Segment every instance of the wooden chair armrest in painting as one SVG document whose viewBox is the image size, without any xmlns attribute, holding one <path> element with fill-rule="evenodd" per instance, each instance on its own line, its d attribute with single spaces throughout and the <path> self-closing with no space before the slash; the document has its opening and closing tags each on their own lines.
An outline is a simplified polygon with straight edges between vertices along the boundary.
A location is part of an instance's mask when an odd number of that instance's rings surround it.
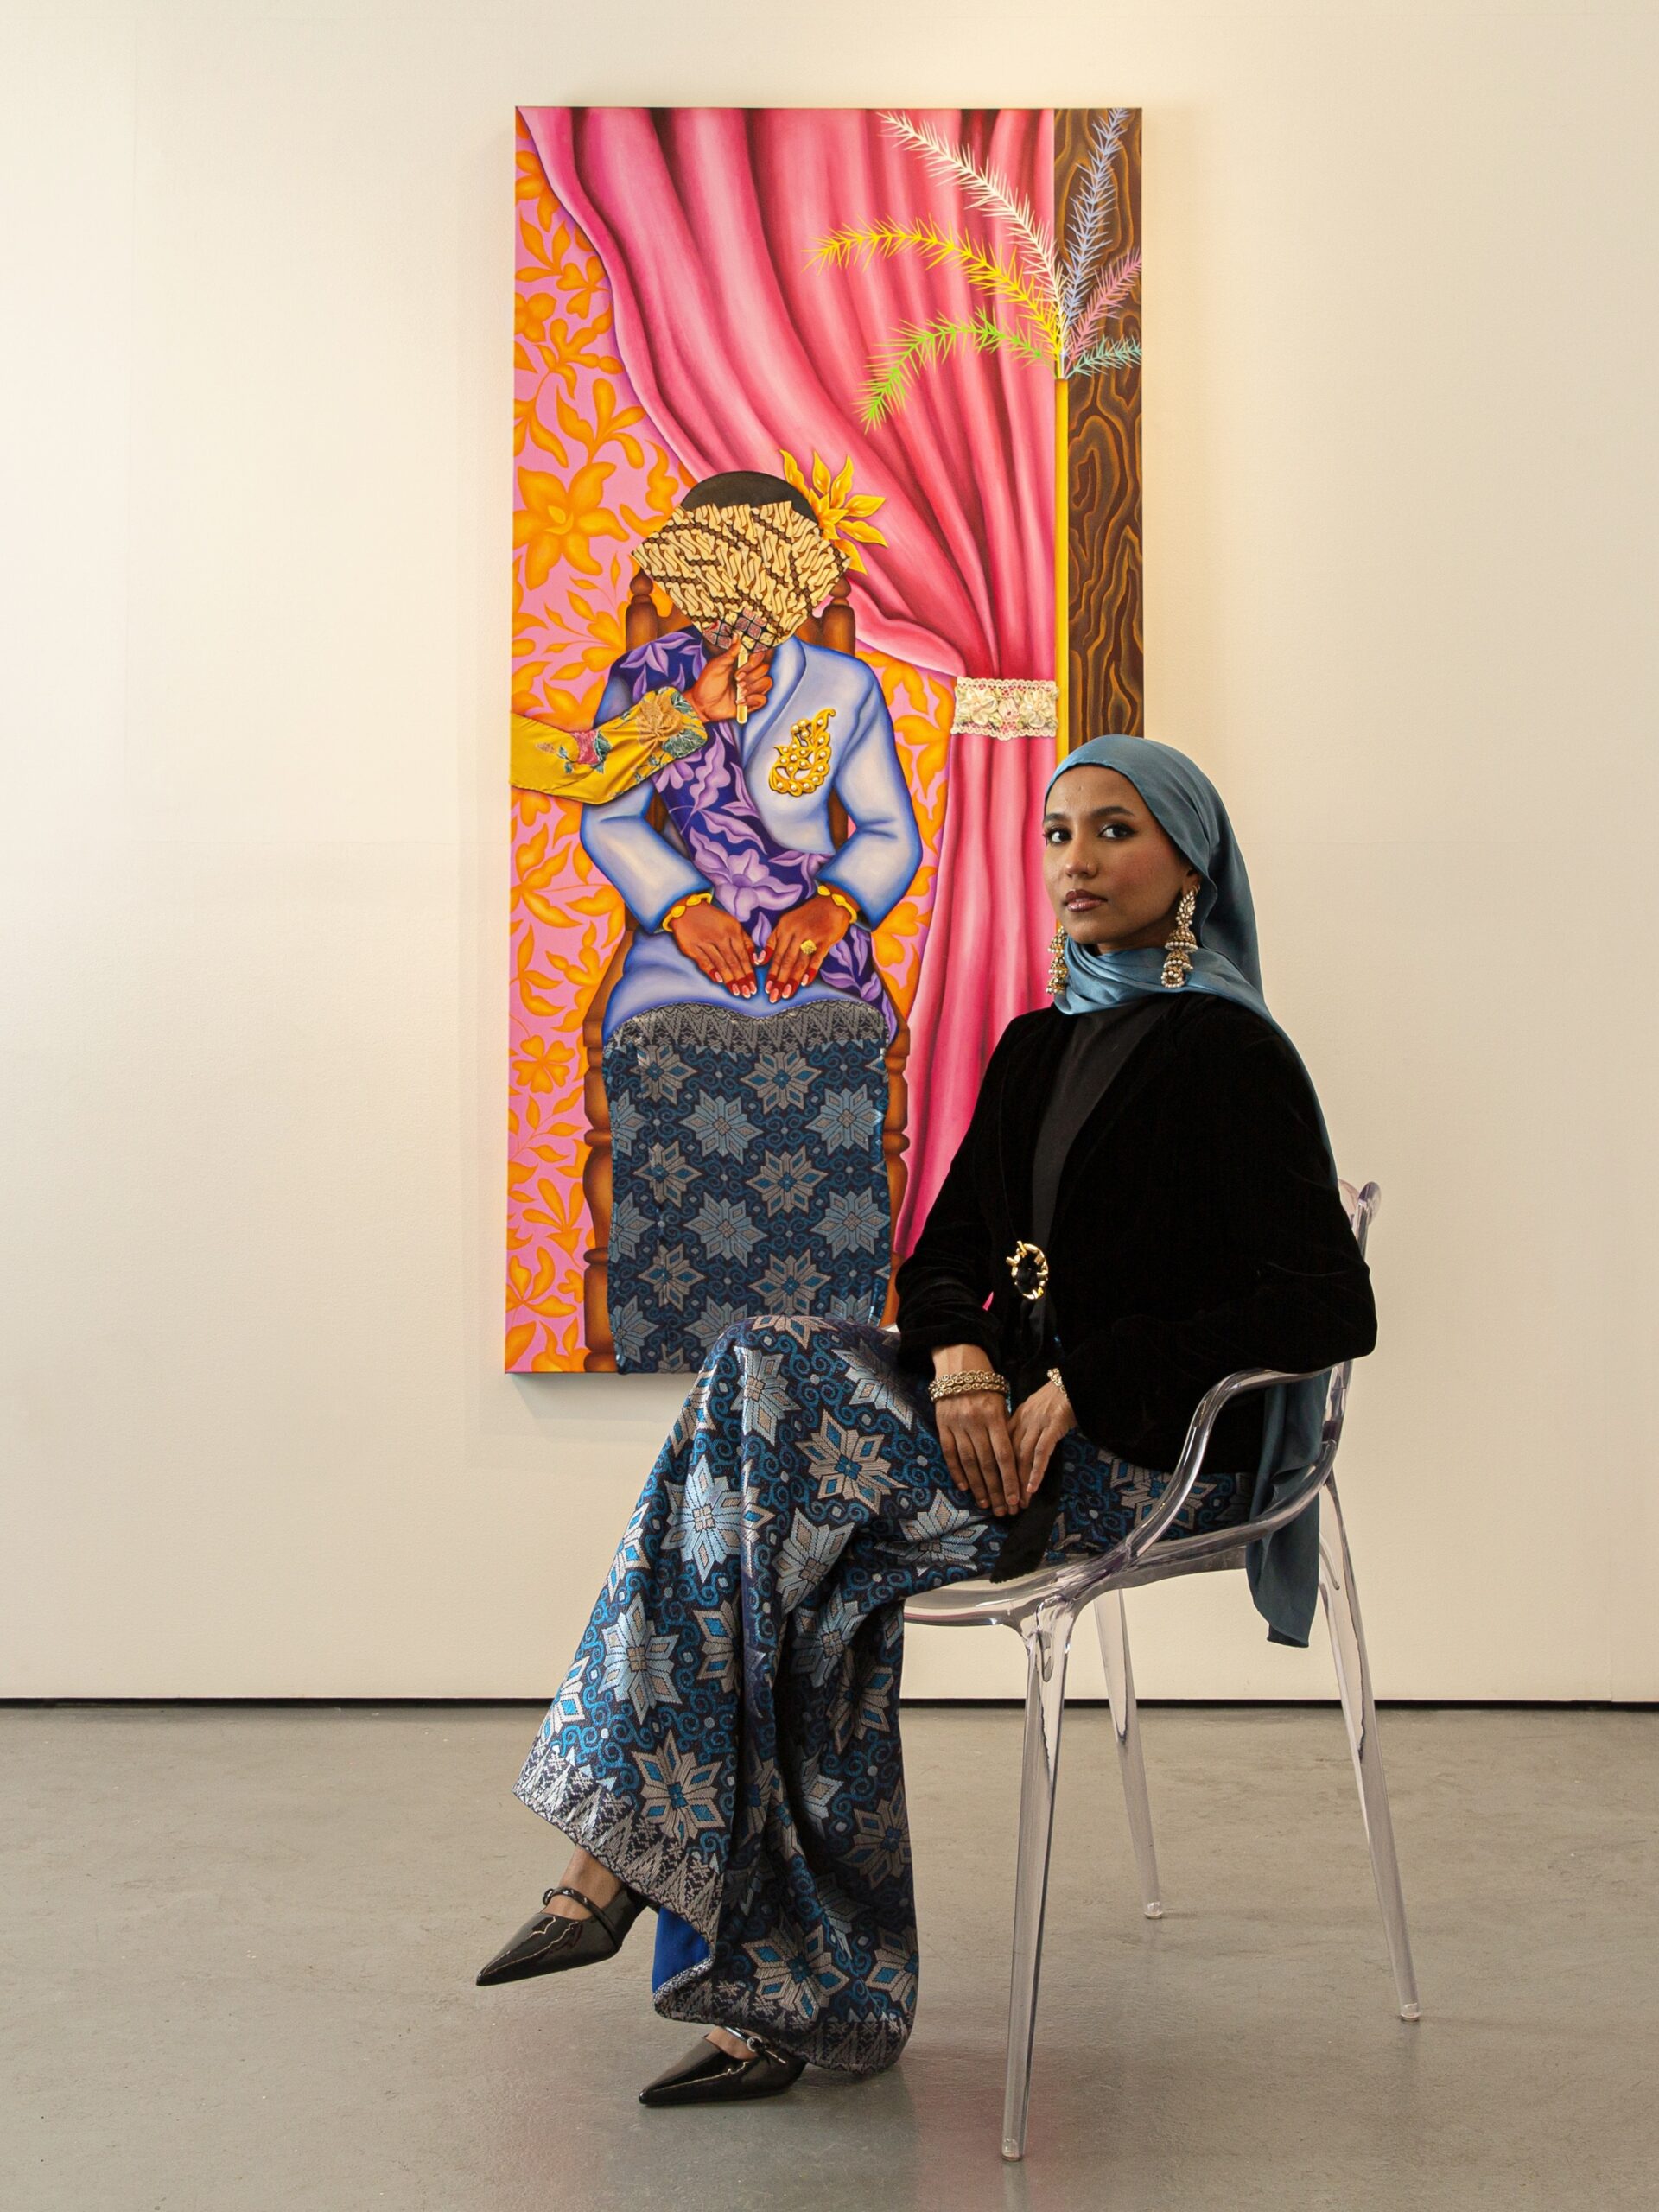
<svg viewBox="0 0 1659 2212">
<path fill-rule="evenodd" d="M 582 1185 L 593 1225 L 594 1242 L 584 1254 L 584 1370 L 613 1372 L 616 1363 L 608 1313 L 608 1245 L 613 1194 L 611 1125 L 602 1071 L 602 1027 L 607 1005 L 639 924 L 625 908 L 623 931 L 585 1014 L 582 1029 L 584 1072 L 583 1104 L 587 1122 Z M 899 1026 L 884 1058 L 889 1091 L 881 1137 L 892 1215 L 896 1222 L 906 1185 L 906 1063 L 910 1034 L 902 1011 L 893 1002 Z M 802 641 L 849 655 L 856 654 L 856 625 L 847 580 L 841 581 L 819 614 L 810 618 L 796 633 Z M 636 570 L 624 614 L 625 649 L 631 651 L 682 625 L 677 610 L 659 617 L 650 579 Z M 832 795 L 830 803 L 831 836 L 838 848 L 849 836 L 849 822 L 839 799 Z M 667 823 L 661 798 L 653 797 L 646 818 L 660 831 Z M 890 1281 L 884 1320 L 891 1320 L 896 1305 Z"/>
</svg>

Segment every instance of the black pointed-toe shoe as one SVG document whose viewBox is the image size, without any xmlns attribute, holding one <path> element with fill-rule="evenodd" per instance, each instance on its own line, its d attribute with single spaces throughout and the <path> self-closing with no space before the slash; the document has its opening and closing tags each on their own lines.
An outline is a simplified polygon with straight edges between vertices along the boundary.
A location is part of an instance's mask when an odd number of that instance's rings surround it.
<svg viewBox="0 0 1659 2212">
<path fill-rule="evenodd" d="M 556 1885 L 543 1892 L 543 1907 L 556 1895 L 568 1897 L 585 1906 L 591 1917 L 581 1919 L 542 1912 L 525 1923 L 512 1937 L 477 1974 L 477 1986 L 492 1985 L 595 1963 L 613 1956 L 647 1900 L 626 1886 L 610 1904 L 601 1908 L 576 1889 Z"/>
<path fill-rule="evenodd" d="M 745 2033 L 752 2055 L 741 2059 L 732 2056 L 705 2037 L 699 2041 L 686 2058 L 658 2076 L 639 2094 L 639 2101 L 652 2107 L 745 2101 L 776 2095 L 790 2088 L 804 2070 L 806 2062 L 776 2050 L 759 2037 Z"/>
</svg>

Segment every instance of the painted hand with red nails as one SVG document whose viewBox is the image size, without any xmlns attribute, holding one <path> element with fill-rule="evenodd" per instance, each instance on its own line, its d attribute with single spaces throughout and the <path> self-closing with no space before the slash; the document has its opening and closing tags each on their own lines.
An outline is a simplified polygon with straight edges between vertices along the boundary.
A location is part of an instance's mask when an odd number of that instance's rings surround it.
<svg viewBox="0 0 1659 2212">
<path fill-rule="evenodd" d="M 753 997 L 758 988 L 756 948 L 745 925 L 716 903 L 705 900 L 685 906 L 664 925 L 678 949 L 711 980 L 721 984 L 739 998 Z"/>
<path fill-rule="evenodd" d="M 768 997 L 775 1001 L 791 997 L 798 988 L 815 981 L 826 953 L 851 927 L 851 918 L 843 905 L 824 893 L 817 893 L 785 913 L 774 926 L 766 948 L 757 956 L 760 962 L 770 963 L 766 984 Z"/>
</svg>

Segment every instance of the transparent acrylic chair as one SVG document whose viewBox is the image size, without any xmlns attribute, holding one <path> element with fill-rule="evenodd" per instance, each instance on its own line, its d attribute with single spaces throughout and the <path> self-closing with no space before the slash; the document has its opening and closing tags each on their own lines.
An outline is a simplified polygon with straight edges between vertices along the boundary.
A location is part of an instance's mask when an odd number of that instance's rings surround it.
<svg viewBox="0 0 1659 2212">
<path fill-rule="evenodd" d="M 1300 1377 L 1265 1370 L 1235 1372 L 1210 1389 L 1195 1411 L 1171 1481 L 1140 1525 L 1112 1551 L 1047 1567 L 1006 1584 L 961 1583 L 912 1599 L 906 1606 L 906 1621 L 933 1625 L 1001 1624 L 1017 1630 L 1027 1646 L 1027 1672 L 1002 2150 L 1007 2160 L 1024 2158 L 1038 1986 L 1068 1653 L 1074 1625 L 1085 1607 L 1094 1606 L 1145 1914 L 1157 1919 L 1162 1911 L 1123 1605 L 1123 1592 L 1181 1575 L 1245 1567 L 1246 1542 L 1265 1536 L 1304 1512 L 1320 1513 L 1319 1582 L 1401 2016 L 1414 2021 L 1420 2011 L 1385 1783 L 1378 1748 L 1373 1692 L 1348 1546 L 1332 1474 L 1344 1421 L 1351 1362 L 1330 1375 L 1319 1455 L 1272 1511 L 1238 1527 L 1163 1540 L 1201 1471 L 1214 1422 L 1225 1405 L 1238 1395 Z M 1359 1191 L 1344 1182 L 1342 1197 L 1362 1253 L 1381 1193 L 1374 1182 Z"/>
</svg>

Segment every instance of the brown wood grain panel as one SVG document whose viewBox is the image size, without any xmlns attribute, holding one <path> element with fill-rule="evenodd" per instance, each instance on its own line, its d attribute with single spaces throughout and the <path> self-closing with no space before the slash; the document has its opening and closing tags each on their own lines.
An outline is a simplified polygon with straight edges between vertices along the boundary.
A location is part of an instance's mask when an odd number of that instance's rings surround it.
<svg viewBox="0 0 1659 2212">
<path fill-rule="evenodd" d="M 1145 735 L 1143 632 L 1141 363 L 1071 381 L 1068 486 L 1070 693 L 1066 748 L 1110 731 Z M 1141 246 L 1141 111 L 1131 110 L 1116 160 L 1116 233 L 1108 250 L 1112 257 Z M 1096 110 L 1062 109 L 1055 114 L 1056 210 L 1062 228 L 1069 197 L 1086 162 Z M 1111 326 L 1112 336 L 1141 334 L 1138 284 L 1125 311 Z"/>
</svg>

